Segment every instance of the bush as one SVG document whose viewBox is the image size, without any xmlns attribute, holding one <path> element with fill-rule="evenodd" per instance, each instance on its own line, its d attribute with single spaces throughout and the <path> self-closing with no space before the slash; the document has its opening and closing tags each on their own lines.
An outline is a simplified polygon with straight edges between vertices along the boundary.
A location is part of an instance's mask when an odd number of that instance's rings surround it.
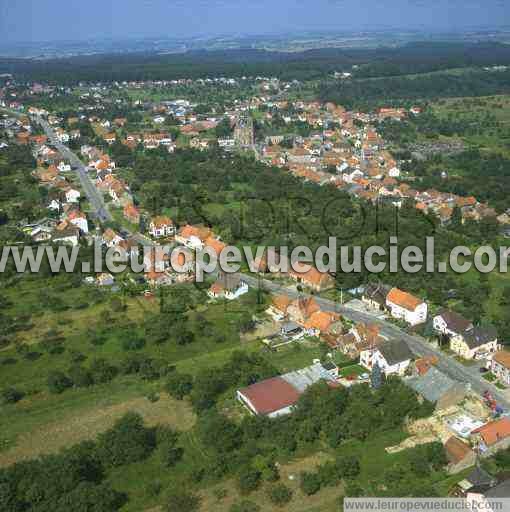
<svg viewBox="0 0 510 512">
<path fill-rule="evenodd" d="M 42 356 L 42 353 L 41 352 L 33 351 L 29 351 L 24 354 L 24 358 L 29 361 L 34 361 L 38 359 Z"/>
<path fill-rule="evenodd" d="M 152 452 L 155 446 L 155 436 L 153 431 L 144 426 L 142 417 L 138 414 L 134 413 L 128 413 L 117 421 L 113 428 L 104 433 L 99 436 L 98 447 L 98 451 L 101 459 L 107 464 L 115 467 L 143 460 Z"/>
<path fill-rule="evenodd" d="M 309 496 L 315 494 L 319 491 L 321 486 L 321 482 L 318 474 L 314 473 L 306 472 L 301 473 L 301 482 L 300 487 L 303 493 Z"/>
<path fill-rule="evenodd" d="M 187 395 L 191 392 L 193 384 L 193 379 L 191 375 L 174 372 L 174 373 L 170 375 L 167 381 L 165 388 L 168 393 L 173 397 L 179 400 L 181 400 Z"/>
<path fill-rule="evenodd" d="M 25 395 L 23 392 L 11 387 L 11 388 L 4 389 L 1 394 L 3 402 L 6 404 L 12 404 L 17 402 L 21 400 Z"/>
<path fill-rule="evenodd" d="M 360 466 L 359 461 L 356 457 L 352 456 L 342 457 L 337 459 L 336 464 L 339 474 L 343 477 L 352 478 L 358 476 L 360 471 Z"/>
<path fill-rule="evenodd" d="M 146 494 L 151 497 L 153 498 L 157 497 L 161 493 L 162 487 L 162 483 L 159 481 L 152 481 L 147 485 L 146 490 Z"/>
<path fill-rule="evenodd" d="M 261 473 L 257 470 L 250 467 L 246 467 L 240 471 L 237 484 L 240 492 L 243 494 L 248 494 L 252 492 L 258 488 L 261 482 Z"/>
<path fill-rule="evenodd" d="M 260 506 L 255 503 L 251 502 L 247 500 L 243 500 L 243 501 L 234 504 L 230 507 L 229 512 L 260 512 L 261 509 Z"/>
<path fill-rule="evenodd" d="M 271 487 L 268 492 L 268 496 L 270 500 L 273 504 L 281 507 L 285 505 L 291 501 L 293 493 L 288 487 L 283 484 L 278 484 Z"/>
<path fill-rule="evenodd" d="M 17 363 L 19 361 L 15 358 L 9 357 L 1 360 L 0 364 L 5 365 L 13 365 Z"/>
<path fill-rule="evenodd" d="M 116 367 L 110 364 L 107 360 L 100 358 L 94 360 L 91 364 L 90 369 L 94 383 L 106 383 L 111 381 L 117 375 L 117 371 Z"/>
<path fill-rule="evenodd" d="M 59 394 L 69 388 L 73 386 L 72 380 L 61 371 L 54 371 L 49 374 L 47 381 L 48 387 L 50 392 L 55 394 Z"/>
<path fill-rule="evenodd" d="M 75 387 L 88 387 L 94 384 L 94 379 L 93 381 L 92 375 L 90 371 L 78 365 L 75 365 L 69 369 L 68 373 L 70 378 L 73 382 Z"/>
<path fill-rule="evenodd" d="M 145 345 L 145 340 L 140 337 L 136 336 L 132 336 L 132 337 L 125 338 L 122 342 L 122 346 L 123 350 L 127 351 L 134 350 L 138 350 L 142 349 Z"/>
<path fill-rule="evenodd" d="M 173 491 L 168 495 L 164 509 L 167 512 L 195 512 L 199 509 L 200 505 L 200 499 L 197 495 L 183 491 Z"/>
</svg>

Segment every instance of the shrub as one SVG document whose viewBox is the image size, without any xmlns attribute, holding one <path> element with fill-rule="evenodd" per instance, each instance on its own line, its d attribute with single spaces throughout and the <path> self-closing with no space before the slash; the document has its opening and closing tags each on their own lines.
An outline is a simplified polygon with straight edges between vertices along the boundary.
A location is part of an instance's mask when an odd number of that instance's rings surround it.
<svg viewBox="0 0 510 512">
<path fill-rule="evenodd" d="M 38 359 L 42 356 L 42 353 L 41 352 L 33 351 L 29 351 L 24 354 L 24 358 L 29 361 L 34 361 Z"/>
<path fill-rule="evenodd" d="M 143 460 L 152 452 L 155 446 L 155 436 L 153 430 L 149 429 L 144 426 L 142 417 L 138 414 L 134 413 L 128 413 L 117 421 L 113 428 L 104 433 L 99 436 L 98 447 L 98 451 L 101 459 L 107 464 L 115 467 Z"/>
<path fill-rule="evenodd" d="M 116 367 L 110 364 L 105 359 L 99 358 L 94 360 L 91 364 L 90 369 L 94 382 L 95 383 L 105 383 L 109 382 L 116 376 L 117 372 Z"/>
<path fill-rule="evenodd" d="M 247 500 L 243 500 L 243 501 L 234 504 L 230 507 L 229 512 L 260 512 L 260 506 L 255 503 L 252 502 Z"/>
<path fill-rule="evenodd" d="M 247 494 L 257 489 L 261 482 L 261 473 L 257 470 L 250 467 L 246 467 L 240 471 L 237 484 L 240 492 L 243 494 Z"/>
<path fill-rule="evenodd" d="M 303 493 L 309 496 L 315 494 L 319 491 L 321 486 L 321 482 L 318 474 L 314 473 L 306 472 L 301 473 L 301 482 L 300 486 Z"/>
<path fill-rule="evenodd" d="M 10 404 L 15 403 L 19 401 L 25 396 L 24 392 L 23 392 L 11 387 L 12 388 L 7 388 L 3 390 L 1 394 L 3 402 L 6 404 Z"/>
<path fill-rule="evenodd" d="M 68 373 L 70 378 L 73 382 L 75 387 L 88 387 L 94 384 L 94 379 L 93 381 L 92 375 L 90 371 L 78 365 L 75 365 L 69 369 Z"/>
<path fill-rule="evenodd" d="M 164 509 L 167 512 L 195 512 L 199 509 L 200 505 L 200 498 L 195 494 L 183 491 L 173 491 L 168 495 Z"/>
<path fill-rule="evenodd" d="M 72 380 L 61 371 L 54 371 L 49 374 L 47 381 L 48 387 L 51 393 L 57 394 L 61 393 L 72 386 L 73 384 Z"/>
<path fill-rule="evenodd" d="M 126 337 L 122 342 L 122 346 L 123 350 L 127 351 L 134 350 L 138 350 L 142 349 L 145 345 L 145 340 L 140 337 L 136 336 Z"/>
<path fill-rule="evenodd" d="M 291 501 L 293 493 L 288 487 L 283 484 L 276 484 L 270 488 L 268 492 L 268 496 L 270 500 L 273 504 L 281 507 L 285 505 Z"/>
<path fill-rule="evenodd" d="M 15 358 L 10 357 L 2 359 L 0 364 L 5 365 L 13 365 L 17 363 L 19 361 Z"/>
<path fill-rule="evenodd" d="M 181 400 L 187 395 L 191 392 L 193 384 L 193 379 L 191 375 L 174 372 L 169 377 L 166 384 L 165 388 L 168 393 L 173 397 L 179 400 Z"/>
</svg>

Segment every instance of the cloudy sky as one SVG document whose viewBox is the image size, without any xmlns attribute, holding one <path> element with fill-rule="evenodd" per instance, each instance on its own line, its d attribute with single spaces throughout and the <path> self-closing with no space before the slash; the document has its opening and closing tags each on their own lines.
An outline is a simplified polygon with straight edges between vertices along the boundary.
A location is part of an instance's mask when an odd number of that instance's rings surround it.
<svg viewBox="0 0 510 512">
<path fill-rule="evenodd" d="M 21 0 L 0 0 L 0 42 L 23 42 L 109 38 L 210 35 L 225 34 L 260 34 L 323 30 L 349 30 L 387 28 L 440 30 L 460 30 L 479 26 L 496 27 L 510 24 L 510 1 L 506 0 Z"/>
</svg>

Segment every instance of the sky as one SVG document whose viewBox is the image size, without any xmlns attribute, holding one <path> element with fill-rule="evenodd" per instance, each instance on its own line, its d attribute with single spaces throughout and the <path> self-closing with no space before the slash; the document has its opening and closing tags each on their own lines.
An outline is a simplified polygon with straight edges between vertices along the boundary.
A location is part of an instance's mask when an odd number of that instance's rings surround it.
<svg viewBox="0 0 510 512">
<path fill-rule="evenodd" d="M 393 28 L 406 29 L 422 29 L 430 31 L 457 31 L 477 27 L 499 27 L 510 24 L 510 1 L 506 0 L 21 0 L 0 0 L 0 43 L 76 40 L 176 37 L 211 35 L 270 34 L 311 31 L 350 31 Z"/>
</svg>

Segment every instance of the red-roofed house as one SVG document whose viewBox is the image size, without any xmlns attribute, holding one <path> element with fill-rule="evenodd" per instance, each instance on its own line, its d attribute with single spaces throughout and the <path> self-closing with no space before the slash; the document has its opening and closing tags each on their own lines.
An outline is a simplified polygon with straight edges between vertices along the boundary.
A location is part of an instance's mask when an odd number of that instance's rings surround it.
<svg viewBox="0 0 510 512">
<path fill-rule="evenodd" d="M 140 222 L 140 213 L 138 209 L 131 203 L 128 203 L 124 208 L 123 213 L 125 218 L 130 222 L 134 224 L 139 224 Z"/>
<path fill-rule="evenodd" d="M 493 453 L 501 449 L 507 448 L 510 444 L 510 419 L 506 417 L 488 423 L 472 432 L 471 435 L 476 443 L 477 442 L 481 452 L 488 453 L 486 452 Z"/>
<path fill-rule="evenodd" d="M 404 320 L 411 325 L 417 325 L 425 322 L 427 318 L 427 304 L 420 299 L 406 292 L 402 291 L 397 288 L 392 288 L 388 294 L 386 300 L 386 304 L 390 312 L 392 317 Z"/>
<path fill-rule="evenodd" d="M 300 394 L 292 385 L 280 377 L 276 377 L 267 379 L 237 391 L 237 397 L 254 415 L 265 415 L 269 417 L 276 417 L 290 413 L 294 404 L 298 401 Z"/>
</svg>

